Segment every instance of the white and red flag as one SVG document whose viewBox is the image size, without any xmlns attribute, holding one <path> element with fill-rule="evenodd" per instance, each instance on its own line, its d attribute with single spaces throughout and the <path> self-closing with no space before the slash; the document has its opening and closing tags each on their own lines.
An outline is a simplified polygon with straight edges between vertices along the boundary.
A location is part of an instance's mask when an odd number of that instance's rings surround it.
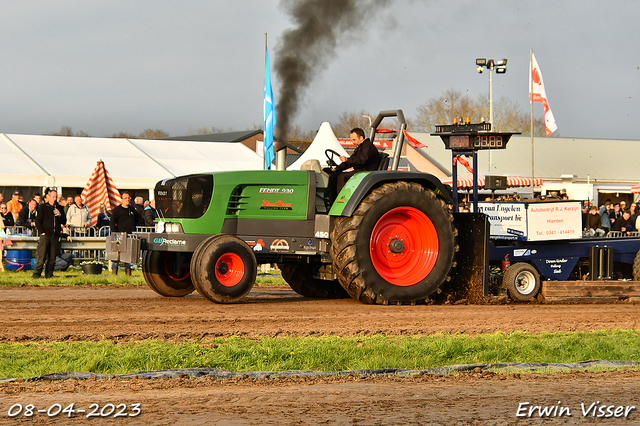
<svg viewBox="0 0 640 426">
<path fill-rule="evenodd" d="M 92 175 L 82 191 L 81 195 L 90 212 L 91 220 L 90 226 L 95 226 L 97 221 L 97 217 L 100 212 L 100 204 L 105 204 L 107 210 L 111 211 L 122 202 L 120 194 L 104 165 L 104 161 L 100 160 L 93 172 Z"/>
<path fill-rule="evenodd" d="M 555 119 L 549 105 L 545 90 L 542 76 L 538 65 L 534 55 L 531 52 L 530 75 L 530 100 L 533 102 L 542 102 L 544 109 L 544 120 L 546 132 L 546 136 L 549 137 L 557 128 Z"/>
</svg>

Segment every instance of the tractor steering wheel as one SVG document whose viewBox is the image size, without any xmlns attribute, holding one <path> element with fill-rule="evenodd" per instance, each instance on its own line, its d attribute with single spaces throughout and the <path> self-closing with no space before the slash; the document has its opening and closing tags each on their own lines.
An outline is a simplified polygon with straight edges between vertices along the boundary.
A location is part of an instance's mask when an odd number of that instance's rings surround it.
<svg viewBox="0 0 640 426">
<path fill-rule="evenodd" d="M 338 166 L 338 165 L 334 159 L 334 157 L 340 157 L 340 154 L 334 150 L 330 149 L 325 149 L 325 154 L 327 158 L 327 165 L 333 169 L 333 168 Z"/>
</svg>

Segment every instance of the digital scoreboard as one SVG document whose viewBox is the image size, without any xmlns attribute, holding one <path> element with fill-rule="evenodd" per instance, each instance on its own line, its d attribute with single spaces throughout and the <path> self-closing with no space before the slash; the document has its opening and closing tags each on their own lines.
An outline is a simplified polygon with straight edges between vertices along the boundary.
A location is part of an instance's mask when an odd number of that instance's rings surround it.
<svg viewBox="0 0 640 426">
<path fill-rule="evenodd" d="M 464 124 L 442 125 L 436 125 L 436 132 L 431 135 L 440 136 L 445 144 L 446 148 L 455 151 L 474 151 L 484 149 L 504 149 L 512 135 L 517 133 L 496 133 L 490 132 L 491 128 L 491 123 L 468 123 Z"/>
</svg>

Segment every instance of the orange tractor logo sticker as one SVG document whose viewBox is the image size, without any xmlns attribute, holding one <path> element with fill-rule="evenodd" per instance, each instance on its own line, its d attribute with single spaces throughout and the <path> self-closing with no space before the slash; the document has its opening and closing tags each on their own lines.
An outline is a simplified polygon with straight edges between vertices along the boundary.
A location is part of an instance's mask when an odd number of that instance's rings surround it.
<svg viewBox="0 0 640 426">
<path fill-rule="evenodd" d="M 276 202 L 271 202 L 267 200 L 263 200 L 260 209 L 269 210 L 292 210 L 292 203 L 286 203 L 281 200 L 279 200 Z"/>
</svg>

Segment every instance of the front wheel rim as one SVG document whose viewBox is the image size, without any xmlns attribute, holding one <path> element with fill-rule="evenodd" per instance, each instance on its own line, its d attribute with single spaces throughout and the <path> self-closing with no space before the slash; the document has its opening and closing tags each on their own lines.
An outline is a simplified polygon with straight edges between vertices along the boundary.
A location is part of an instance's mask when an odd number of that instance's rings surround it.
<svg viewBox="0 0 640 426">
<path fill-rule="evenodd" d="M 518 292 L 523 295 L 527 295 L 531 294 L 534 290 L 536 286 L 536 281 L 535 276 L 530 271 L 525 271 L 518 274 L 515 281 L 515 285 Z"/>
<path fill-rule="evenodd" d="M 234 253 L 225 253 L 217 261 L 215 267 L 215 277 L 220 284 L 226 287 L 232 287 L 236 285 L 241 281 L 245 274 L 245 266 L 240 256 Z"/>
<path fill-rule="evenodd" d="M 411 207 L 398 207 L 387 212 L 378 220 L 373 229 L 370 241 L 370 253 L 373 266 L 381 277 L 391 284 L 399 286 L 410 286 L 422 281 L 434 269 L 439 253 L 439 246 L 438 235 L 434 225 L 427 215 L 418 209 Z"/>
</svg>

